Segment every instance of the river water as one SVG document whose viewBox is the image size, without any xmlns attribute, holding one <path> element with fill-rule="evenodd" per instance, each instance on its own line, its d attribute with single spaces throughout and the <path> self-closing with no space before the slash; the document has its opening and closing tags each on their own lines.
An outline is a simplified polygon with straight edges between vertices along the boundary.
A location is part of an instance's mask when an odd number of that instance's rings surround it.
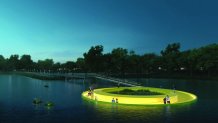
<svg viewBox="0 0 218 123">
<path fill-rule="evenodd" d="M 106 103 L 95 103 L 84 100 L 81 97 L 81 93 L 89 88 L 89 86 L 93 86 L 96 88 L 117 86 L 112 83 L 100 80 L 85 80 L 85 81 L 77 79 L 69 81 L 44 81 L 16 75 L 0 75 L 0 123 L 72 123 L 90 123 L 95 122 L 126 123 L 140 122 L 143 123 L 155 123 L 153 122 L 168 123 L 201 122 L 214 122 L 218 121 L 218 81 L 192 80 L 157 79 L 144 79 L 136 80 L 141 82 L 143 86 L 146 86 L 171 89 L 174 88 L 178 90 L 187 91 L 192 93 L 198 96 L 198 100 L 193 103 L 180 105 L 158 106 L 142 106 L 120 105 L 114 105 Z M 54 102 L 55 106 L 51 108 L 44 107 L 44 104 L 38 105 L 33 105 L 32 102 L 35 97 L 41 98 L 43 102 L 50 101 Z M 43 86 L 48 84 L 48 88 Z"/>
</svg>

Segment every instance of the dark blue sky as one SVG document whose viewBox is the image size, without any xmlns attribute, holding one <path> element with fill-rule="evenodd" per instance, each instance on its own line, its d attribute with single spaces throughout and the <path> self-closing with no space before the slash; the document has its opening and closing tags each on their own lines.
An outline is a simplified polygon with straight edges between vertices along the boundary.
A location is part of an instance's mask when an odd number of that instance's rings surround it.
<svg viewBox="0 0 218 123">
<path fill-rule="evenodd" d="M 216 0 L 76 0 L 0 0 L 0 39 L 1 43 L 0 48 L 0 53 L 6 57 L 8 57 L 12 54 L 30 54 L 34 60 L 49 58 L 53 58 L 56 62 L 58 61 L 63 62 L 69 60 L 74 60 L 79 57 L 82 57 L 83 53 L 89 50 L 90 47 L 99 44 L 104 46 L 105 52 L 109 52 L 114 48 L 120 47 L 135 51 L 139 54 L 155 52 L 153 53 L 158 53 L 165 48 L 167 44 L 175 42 L 180 42 L 183 50 L 200 47 L 212 43 L 218 43 L 217 37 L 218 35 L 218 9 Z"/>
</svg>

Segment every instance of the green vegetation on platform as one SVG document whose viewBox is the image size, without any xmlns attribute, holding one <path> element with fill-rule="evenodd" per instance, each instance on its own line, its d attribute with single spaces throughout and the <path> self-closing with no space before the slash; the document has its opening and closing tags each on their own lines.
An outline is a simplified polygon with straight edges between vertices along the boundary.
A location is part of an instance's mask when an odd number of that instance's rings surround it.
<svg viewBox="0 0 218 123">
<path fill-rule="evenodd" d="M 155 92 L 151 91 L 147 89 L 131 90 L 133 89 L 124 89 L 120 91 L 116 91 L 108 92 L 114 94 L 129 95 L 163 95 L 163 93 Z"/>
</svg>

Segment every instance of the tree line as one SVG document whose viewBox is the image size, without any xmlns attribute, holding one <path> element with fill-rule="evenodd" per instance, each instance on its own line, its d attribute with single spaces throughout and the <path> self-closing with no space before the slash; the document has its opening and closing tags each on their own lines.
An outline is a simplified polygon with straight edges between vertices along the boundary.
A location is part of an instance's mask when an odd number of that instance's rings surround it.
<svg viewBox="0 0 218 123">
<path fill-rule="evenodd" d="M 30 55 L 22 55 L 20 58 L 19 55 L 11 55 L 10 58 L 5 58 L 0 54 L 0 71 L 23 71 L 46 72 L 90 72 L 101 73 L 107 75 L 114 75 L 125 76 L 129 74 L 141 75 L 158 74 L 184 74 L 190 76 L 199 75 L 216 76 L 218 72 L 218 44 L 212 44 L 202 47 L 194 49 L 183 51 L 180 50 L 180 43 L 167 44 L 166 48 L 161 51 L 160 54 L 150 53 L 146 53 L 142 55 L 137 54 L 133 51 L 128 51 L 128 49 L 120 48 L 114 48 L 111 52 L 107 53 L 103 53 L 104 49 L 103 45 L 92 46 L 88 51 L 83 54 L 84 58 L 79 58 L 75 61 L 68 61 L 65 63 L 54 63 L 53 59 L 38 60 L 36 63 L 32 60 Z"/>
<path fill-rule="evenodd" d="M 22 55 L 20 58 L 19 55 L 15 54 L 16 55 L 12 55 L 8 58 L 4 58 L 4 56 L 0 55 L 0 71 L 17 71 L 34 72 L 81 72 L 83 71 L 79 68 L 84 68 L 81 66 L 84 66 L 83 59 L 84 58 L 78 58 L 76 62 L 72 61 L 68 61 L 65 63 L 59 63 L 61 62 L 54 63 L 53 59 L 37 60 L 39 61 L 35 62 L 32 60 L 30 55 Z"/>
<path fill-rule="evenodd" d="M 85 67 L 88 71 L 97 72 L 103 72 L 107 74 L 114 74 L 122 76 L 123 75 L 134 74 L 138 75 L 143 74 L 141 75 L 158 74 L 181 74 L 189 76 L 198 75 L 202 75 L 213 76 L 217 75 L 218 71 L 218 44 L 213 44 L 202 47 L 196 49 L 192 49 L 184 51 L 180 51 L 180 43 L 167 44 L 166 48 L 161 51 L 159 55 L 152 53 L 146 53 L 142 55 L 135 54 L 135 51 L 128 51 L 127 49 L 119 48 L 114 49 L 109 53 L 103 54 L 103 46 L 100 45 L 92 47 L 87 53 L 84 53 Z"/>
</svg>

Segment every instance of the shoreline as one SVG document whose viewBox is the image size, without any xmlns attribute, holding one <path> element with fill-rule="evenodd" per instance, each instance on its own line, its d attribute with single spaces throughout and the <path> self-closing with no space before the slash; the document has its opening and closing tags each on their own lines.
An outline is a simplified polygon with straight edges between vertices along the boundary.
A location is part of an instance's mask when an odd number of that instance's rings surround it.
<svg viewBox="0 0 218 123">
<path fill-rule="evenodd" d="M 206 75 L 196 75 L 190 76 L 186 74 L 181 74 L 175 73 L 177 74 L 164 73 L 160 73 L 158 74 L 126 74 L 125 76 L 117 75 L 110 75 L 113 77 L 121 79 L 128 79 L 132 78 L 139 79 L 170 79 L 174 79 L 185 80 L 183 79 L 190 80 L 208 80 L 217 81 L 218 79 L 218 77 L 216 76 L 209 77 Z M 43 80 L 64 80 L 66 79 L 65 76 L 56 76 L 51 74 L 47 74 L 32 72 L 12 71 L 13 72 L 7 71 L 9 72 L 2 72 L 1 70 L 0 74 L 15 74 L 24 76 L 36 79 Z M 80 78 L 74 77 L 74 79 L 82 79 Z"/>
<path fill-rule="evenodd" d="M 0 74 L 13 74 L 29 77 L 34 79 L 45 80 L 65 80 L 65 77 L 61 76 L 57 76 L 47 75 L 43 75 L 39 73 L 27 72 L 0 72 Z"/>
</svg>

